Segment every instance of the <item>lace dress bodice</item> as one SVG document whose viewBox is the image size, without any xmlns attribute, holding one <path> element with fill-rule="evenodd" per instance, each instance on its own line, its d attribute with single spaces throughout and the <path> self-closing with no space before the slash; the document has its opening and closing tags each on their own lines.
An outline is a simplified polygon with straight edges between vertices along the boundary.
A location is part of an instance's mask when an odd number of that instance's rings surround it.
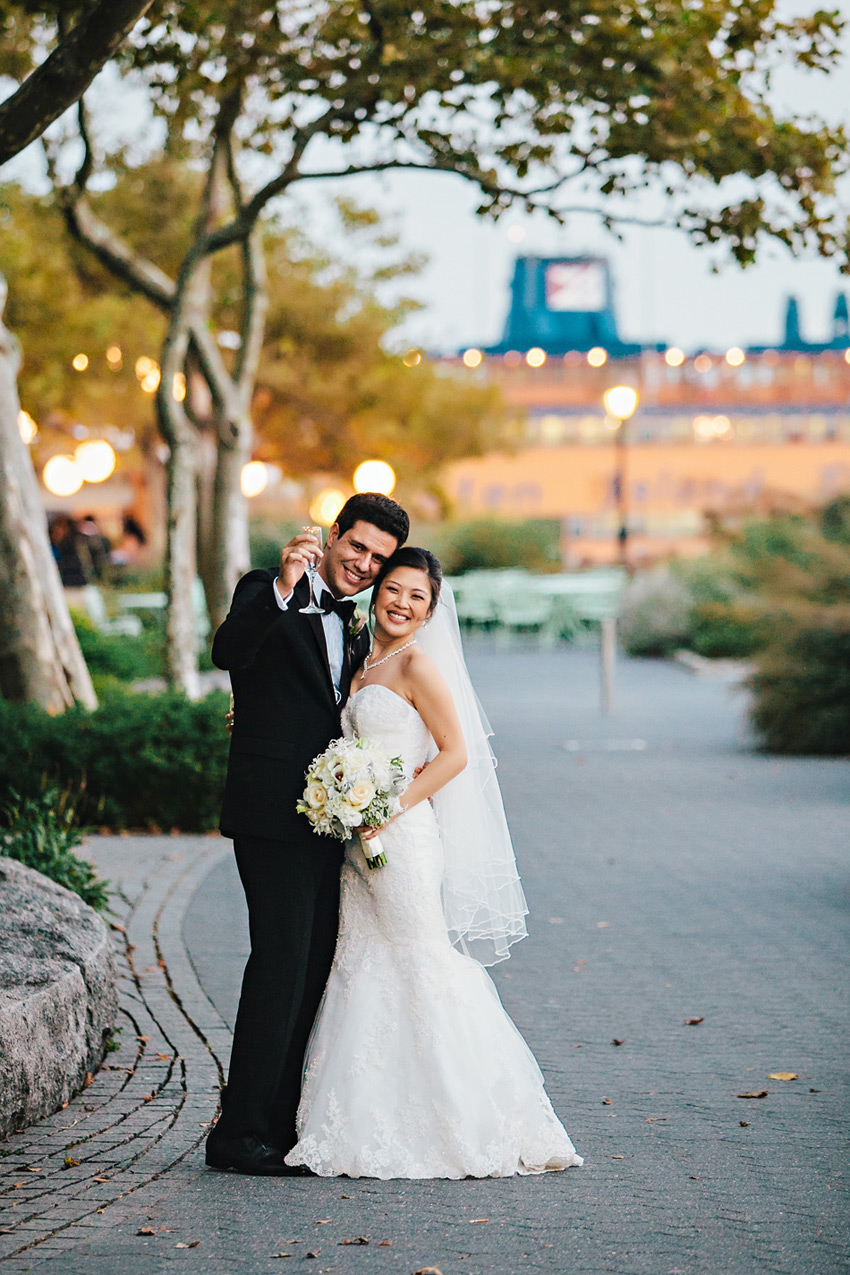
<svg viewBox="0 0 850 1275">
<path fill-rule="evenodd" d="M 348 738 L 366 738 L 377 744 L 391 756 L 401 756 L 405 764 L 405 771 L 409 780 L 415 770 L 425 762 L 431 743 L 431 737 L 421 717 L 413 705 L 386 686 L 375 683 L 366 686 L 351 696 L 342 711 L 343 734 Z"/>
</svg>

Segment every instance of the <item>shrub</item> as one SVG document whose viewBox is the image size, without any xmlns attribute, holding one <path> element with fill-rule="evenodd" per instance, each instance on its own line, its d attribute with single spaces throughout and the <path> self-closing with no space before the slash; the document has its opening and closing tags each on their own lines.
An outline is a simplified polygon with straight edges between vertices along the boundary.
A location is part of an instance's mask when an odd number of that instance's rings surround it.
<svg viewBox="0 0 850 1275">
<path fill-rule="evenodd" d="M 0 701 L 0 801 L 13 790 L 35 798 L 47 784 L 83 790 L 77 806 L 80 819 L 113 828 L 164 829 L 204 832 L 216 827 L 227 762 L 228 737 L 223 723 L 229 700 L 225 692 L 215 692 L 194 703 L 176 692 L 148 695 L 113 689 L 94 713 L 78 707 L 54 718 L 33 706 L 15 705 Z"/>
<path fill-rule="evenodd" d="M 87 617 L 79 613 L 72 613 L 74 626 L 86 664 L 99 689 L 108 684 L 107 680 L 130 682 L 164 675 L 165 663 L 165 649 L 164 628 L 161 621 L 145 627 L 139 636 L 109 634 L 97 629 Z"/>
<path fill-rule="evenodd" d="M 786 621 L 772 643 L 757 659 L 757 670 L 748 681 L 753 695 L 751 718 L 762 746 L 771 751 L 783 753 L 826 755 L 850 754 L 850 607 L 825 609 L 813 608 Z"/>
<path fill-rule="evenodd" d="M 108 903 L 107 883 L 98 878 L 91 864 L 78 858 L 74 850 L 83 840 L 84 832 L 75 823 L 75 807 L 68 791 L 50 787 L 35 797 L 24 797 L 11 790 L 3 815 L 8 827 L 0 832 L 0 853 L 38 871 L 64 887 L 75 892 L 90 906 L 102 911 Z"/>
<path fill-rule="evenodd" d="M 642 656 L 665 656 L 690 642 L 693 605 L 691 595 L 684 583 L 663 567 L 633 576 L 624 594 L 618 624 L 620 643 L 628 654 Z"/>
<path fill-rule="evenodd" d="M 549 571 L 558 569 L 560 562 L 560 524 L 555 520 L 504 521 L 496 519 L 484 519 L 466 523 L 446 523 L 433 534 L 434 550 L 440 558 L 446 575 L 459 575 L 468 571 L 522 567 L 532 570 Z"/>
</svg>

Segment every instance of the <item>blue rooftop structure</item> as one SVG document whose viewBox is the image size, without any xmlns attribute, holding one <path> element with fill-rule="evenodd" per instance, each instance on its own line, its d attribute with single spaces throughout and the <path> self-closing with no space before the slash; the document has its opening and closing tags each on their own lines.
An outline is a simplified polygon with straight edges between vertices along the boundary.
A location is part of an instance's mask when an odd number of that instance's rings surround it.
<svg viewBox="0 0 850 1275">
<path fill-rule="evenodd" d="M 832 319 L 831 337 L 824 342 L 808 342 L 801 335 L 799 309 L 796 297 L 790 295 L 786 301 L 784 329 L 784 340 L 777 346 L 768 345 L 747 347 L 750 353 L 761 353 L 772 350 L 807 353 L 819 353 L 833 350 L 843 351 L 850 347 L 850 322 L 846 295 L 840 291 L 836 296 Z"/>
<path fill-rule="evenodd" d="M 562 355 L 572 351 L 585 353 L 594 347 L 603 347 L 612 358 L 636 355 L 645 349 L 664 349 L 663 345 L 624 342 L 618 335 L 614 304 L 612 279 L 609 263 L 603 258 L 589 256 L 561 257 L 520 256 L 516 261 L 511 288 L 511 304 L 502 339 L 483 352 L 496 355 L 538 347 L 550 355 Z"/>
</svg>

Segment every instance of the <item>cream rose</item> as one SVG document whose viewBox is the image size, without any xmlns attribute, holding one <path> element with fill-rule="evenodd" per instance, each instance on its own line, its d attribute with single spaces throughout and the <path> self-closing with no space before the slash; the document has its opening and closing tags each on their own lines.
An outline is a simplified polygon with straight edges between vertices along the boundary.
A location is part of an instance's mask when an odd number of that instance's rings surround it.
<svg viewBox="0 0 850 1275">
<path fill-rule="evenodd" d="M 351 786 L 347 794 L 349 804 L 356 810 L 361 810 L 367 807 L 376 796 L 376 788 L 370 780 L 364 779 L 355 781 Z"/>
<path fill-rule="evenodd" d="M 321 783 L 316 781 L 311 781 L 307 786 L 304 796 L 307 804 L 314 810 L 321 810 L 327 804 L 328 796 L 327 788 Z"/>
</svg>

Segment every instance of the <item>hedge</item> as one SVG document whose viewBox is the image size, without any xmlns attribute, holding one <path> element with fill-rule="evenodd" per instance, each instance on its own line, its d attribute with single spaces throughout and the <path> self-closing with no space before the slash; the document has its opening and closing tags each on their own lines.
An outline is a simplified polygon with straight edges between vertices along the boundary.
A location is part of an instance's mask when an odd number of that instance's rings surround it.
<svg viewBox="0 0 850 1275">
<path fill-rule="evenodd" d="M 112 688 L 94 713 L 78 707 L 53 718 L 38 708 L 0 701 L 0 806 L 8 805 L 13 792 L 24 798 L 37 796 L 50 786 L 76 793 L 77 816 L 80 823 L 115 829 L 209 831 L 217 826 L 228 755 L 228 737 L 225 727 L 228 696 L 217 691 L 194 703 L 175 691 L 150 696 Z"/>
</svg>

